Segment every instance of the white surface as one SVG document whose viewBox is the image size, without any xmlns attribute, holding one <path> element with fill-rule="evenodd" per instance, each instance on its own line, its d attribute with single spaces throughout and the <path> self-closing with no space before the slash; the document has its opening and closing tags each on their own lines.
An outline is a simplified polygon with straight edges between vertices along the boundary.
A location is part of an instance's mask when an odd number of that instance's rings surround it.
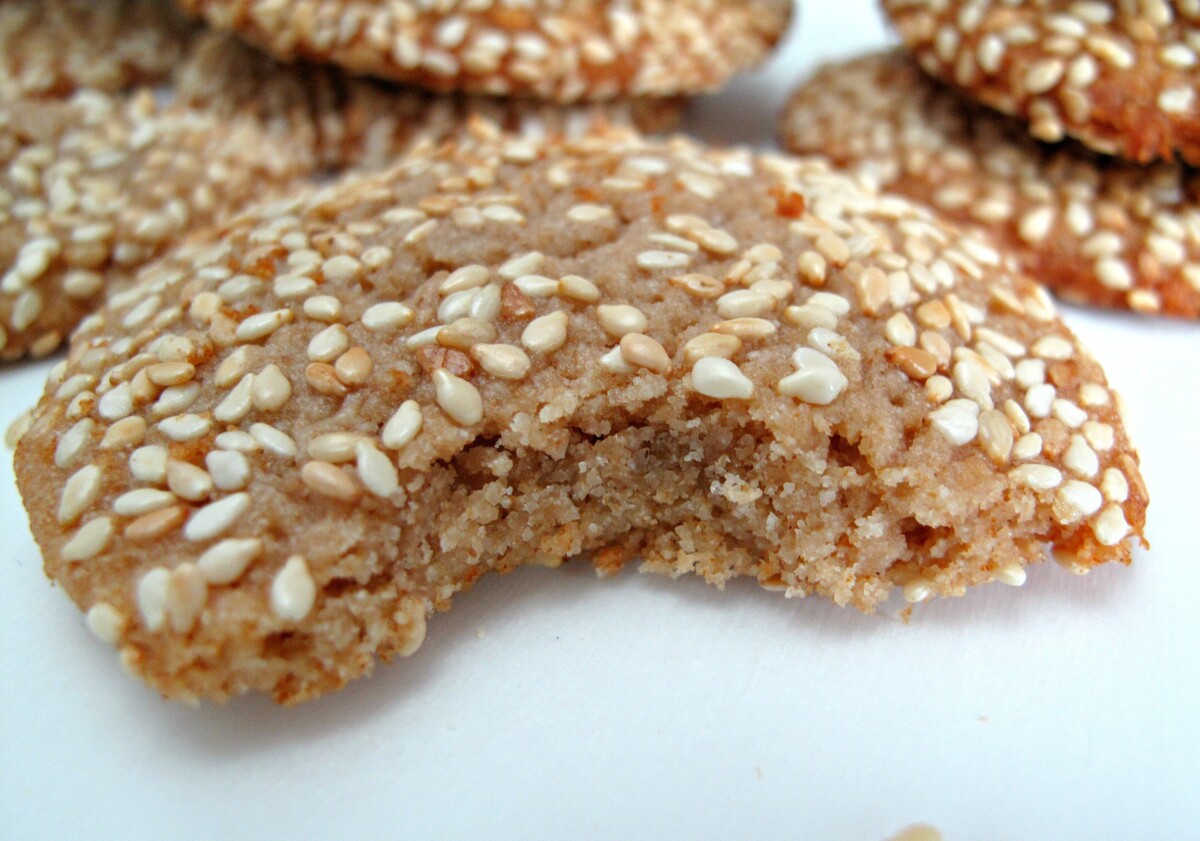
<svg viewBox="0 0 1200 841">
<path fill-rule="evenodd" d="M 486 580 L 435 621 L 419 654 L 325 699 L 289 711 L 260 698 L 196 710 L 164 702 L 120 669 L 114 653 L 87 633 L 81 615 L 44 578 L 4 456 L 0 466 L 0 837 L 7 839 L 268 838 L 706 838 L 881 839 L 912 821 L 930 821 L 953 839 L 1196 838 L 1200 827 L 1200 672 L 1197 668 L 1199 565 L 1196 558 L 1200 332 L 1196 326 L 1070 311 L 1068 320 L 1097 353 L 1127 400 L 1153 498 L 1149 535 L 1155 547 L 1133 565 L 1075 578 L 1053 564 L 1035 569 L 1021 590 L 994 585 L 955 600 L 923 607 L 907 627 L 889 613 L 870 618 L 814 600 L 788 601 L 743 582 L 721 593 L 693 580 L 672 581 L 629 573 L 601 582 L 583 565 Z M 812 62 L 884 39 L 869 0 L 811 0 L 785 54 L 767 72 L 702 107 L 708 136 L 767 143 L 785 90 Z M 35 398 L 48 364 L 0 367 L 0 429 Z"/>
</svg>

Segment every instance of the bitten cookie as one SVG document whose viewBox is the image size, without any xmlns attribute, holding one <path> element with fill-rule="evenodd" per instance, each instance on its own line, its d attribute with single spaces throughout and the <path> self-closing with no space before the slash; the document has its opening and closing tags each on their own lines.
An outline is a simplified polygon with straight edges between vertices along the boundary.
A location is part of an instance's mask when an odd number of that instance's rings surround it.
<svg viewBox="0 0 1200 841">
<path fill-rule="evenodd" d="M 821 163 L 610 135 L 541 145 L 476 129 L 478 135 L 409 157 L 398 167 L 246 213 L 206 243 L 178 249 L 146 271 L 138 287 L 81 325 L 16 451 L 16 474 L 48 572 L 86 612 L 91 630 L 120 649 L 123 664 L 170 698 L 221 698 L 255 689 L 293 703 L 332 689 L 421 644 L 429 616 L 486 573 L 588 555 L 606 573 L 637 557 L 647 571 L 698 574 L 717 586 L 741 574 L 791 595 L 816 594 L 870 611 L 899 586 L 911 602 L 996 580 L 1018 585 L 1051 542 L 1081 570 L 1131 557 L 1128 540 L 1141 534 L 1147 499 L 1134 454 L 1100 367 L 1056 318 L 1050 299 L 983 242 L 959 234 L 907 200 L 871 193 Z"/>
<path fill-rule="evenodd" d="M 1196 101 L 1200 77 L 1200 5 L 1162 0 L 1107 0 L 1103 3 L 1061 0 L 881 0 L 900 35 L 926 71 L 962 89 L 970 97 L 1026 121 L 1035 138 L 1053 143 L 1071 135 L 1098 151 L 1142 162 L 1180 157 L 1193 164 L 1200 164 L 1200 102 Z"/>
<path fill-rule="evenodd" d="M 7 96 L 36 97 L 64 97 L 82 88 L 114 93 L 142 84 L 158 84 L 168 79 L 186 49 L 196 27 L 164 0 L 5 0 L 0 5 L 0 89 Z"/>
<path fill-rule="evenodd" d="M 283 59 L 303 58 L 441 91 L 530 96 L 562 102 L 608 99 L 619 96 L 671 96 L 715 89 L 764 58 L 786 29 L 793 0 L 615 0 L 599 4 L 590 0 L 534 0 L 518 3 L 507 0 L 450 0 L 434 4 L 404 0 L 382 3 L 372 0 L 282 0 L 177 0 L 182 7 L 202 16 L 214 26 L 231 29 Z"/>
<path fill-rule="evenodd" d="M 933 206 L 945 216 L 985 232 L 1014 255 L 1028 273 L 1071 301 L 1191 318 L 1200 317 L 1200 181 L 1191 169 L 1174 164 L 1135 165 L 1095 153 L 1073 142 L 1045 146 L 1031 139 L 1019 122 L 972 103 L 928 77 L 908 57 L 892 52 L 823 68 L 795 94 L 783 118 L 784 144 L 797 153 L 818 154 L 860 173 L 888 189 Z"/>
</svg>

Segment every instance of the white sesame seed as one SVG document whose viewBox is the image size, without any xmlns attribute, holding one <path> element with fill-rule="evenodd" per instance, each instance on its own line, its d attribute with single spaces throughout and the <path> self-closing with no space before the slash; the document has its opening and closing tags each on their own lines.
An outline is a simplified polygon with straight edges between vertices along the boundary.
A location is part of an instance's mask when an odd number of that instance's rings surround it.
<svg viewBox="0 0 1200 841">
<path fill-rule="evenodd" d="M 249 433 L 238 430 L 221 433 L 214 440 L 215 445 L 222 450 L 245 452 L 253 452 L 259 449 L 259 444 Z"/>
<path fill-rule="evenodd" d="M 384 302 L 369 307 L 362 316 L 362 323 L 369 330 L 376 332 L 384 332 L 400 329 L 410 324 L 415 316 L 413 310 L 403 304 L 396 302 Z"/>
<path fill-rule="evenodd" d="M 1026 393 L 1024 401 L 1024 408 L 1031 418 L 1044 418 L 1049 416 L 1056 396 L 1056 390 L 1054 386 L 1046 383 L 1031 387 Z"/>
<path fill-rule="evenodd" d="M 207 541 L 219 536 L 228 529 L 249 509 L 251 500 L 248 493 L 239 492 L 216 501 L 194 511 L 184 527 L 184 536 L 189 540 L 195 542 Z"/>
<path fill-rule="evenodd" d="M 250 427 L 250 433 L 256 443 L 265 450 L 283 458 L 290 459 L 295 457 L 298 451 L 295 441 L 285 433 L 268 424 L 256 423 Z"/>
<path fill-rule="evenodd" d="M 168 457 L 167 450 L 163 447 L 155 445 L 148 445 L 137 449 L 130 455 L 129 462 L 130 471 L 135 478 L 141 481 L 153 484 L 161 484 L 165 482 Z"/>
<path fill-rule="evenodd" d="M 105 393 L 100 399 L 97 405 L 97 409 L 101 417 L 106 420 L 113 421 L 119 420 L 131 414 L 133 410 L 133 396 L 130 383 L 122 383 Z"/>
<path fill-rule="evenodd" d="M 620 355 L 630 364 L 639 367 L 661 374 L 666 374 L 670 372 L 673 366 L 670 356 L 661 344 L 652 338 L 639 333 L 629 333 L 622 337 L 619 346 Z"/>
<path fill-rule="evenodd" d="M 359 496 L 359 489 L 351 478 L 337 466 L 329 462 L 314 460 L 304 464 L 301 470 L 301 479 L 309 488 L 324 496 L 346 502 L 353 502 Z"/>
<path fill-rule="evenodd" d="M 639 254 L 636 261 L 639 267 L 649 270 L 674 269 L 683 268 L 689 265 L 691 257 L 687 254 L 678 252 L 658 250 L 650 250 Z"/>
<path fill-rule="evenodd" d="M 1056 511 L 1062 523 L 1072 523 L 1079 522 L 1091 516 L 1101 509 L 1103 501 L 1100 491 L 1091 485 L 1077 480 L 1068 480 L 1058 489 Z"/>
<path fill-rule="evenodd" d="M 521 338 L 522 343 L 528 350 L 538 353 L 550 353 L 560 348 L 565 342 L 567 336 L 568 318 L 566 313 L 560 310 L 531 320 L 523 332 Z"/>
<path fill-rule="evenodd" d="M 997 568 L 993 576 L 993 580 L 1011 586 L 1018 587 L 1023 585 L 1027 579 L 1027 575 L 1025 570 L 1021 564 L 1015 561 L 1011 561 Z"/>
<path fill-rule="evenodd" d="M 360 275 L 362 267 L 358 260 L 347 255 L 338 255 L 325 260 L 322 266 L 322 273 L 328 281 L 335 283 L 347 283 L 353 281 Z"/>
<path fill-rule="evenodd" d="M 1045 336 L 1034 343 L 1031 349 L 1034 355 L 1044 360 L 1068 360 L 1074 355 L 1074 347 L 1071 342 L 1057 336 Z"/>
<path fill-rule="evenodd" d="M 1071 401 L 1056 397 L 1052 404 L 1052 415 L 1074 430 L 1079 427 L 1089 419 L 1087 413 Z"/>
<path fill-rule="evenodd" d="M 491 344 L 485 343 L 476 345 L 471 348 L 471 354 L 485 372 L 502 379 L 513 380 L 523 379 L 528 373 L 532 364 L 527 354 L 518 347 L 505 344 Z"/>
<path fill-rule="evenodd" d="M 498 269 L 499 276 L 506 280 L 514 280 L 519 277 L 532 274 L 538 271 L 545 259 L 544 254 L 534 251 L 511 258 Z"/>
<path fill-rule="evenodd" d="M 243 490 L 249 482 L 251 470 L 249 462 L 242 453 L 222 450 L 213 450 L 208 453 L 205 458 L 207 468 L 215 487 L 223 491 Z"/>
<path fill-rule="evenodd" d="M 116 498 L 113 503 L 113 512 L 121 516 L 131 516 L 136 517 L 165 508 L 175 503 L 176 499 L 175 495 L 171 492 L 150 488 L 141 488 L 129 491 Z"/>
<path fill-rule="evenodd" d="M 125 616 L 109 603 L 105 602 L 97 602 L 89 610 L 86 616 L 86 623 L 90 631 L 98 638 L 107 643 L 115 645 L 121 637 L 127 620 Z"/>
<path fill-rule="evenodd" d="M 934 594 L 933 586 L 928 580 L 920 577 L 916 577 L 905 584 L 902 591 L 902 594 L 905 601 L 911 604 L 923 602 L 931 598 Z"/>
<path fill-rule="evenodd" d="M 70 467 L 90 445 L 96 426 L 95 422 L 89 418 L 84 418 L 77 422 L 61 436 L 56 446 L 54 458 L 55 465 L 61 468 Z"/>
<path fill-rule="evenodd" d="M 179 633 L 186 633 L 192 628 L 203 610 L 207 599 L 208 583 L 196 566 L 191 563 L 183 563 L 171 571 L 167 583 L 165 595 L 166 615 L 174 632 Z"/>
<path fill-rule="evenodd" d="M 84 511 L 95 502 L 101 489 L 102 473 L 98 465 L 90 464 L 75 472 L 64 485 L 56 518 L 60 524 L 69 525 L 77 521 Z"/>
<path fill-rule="evenodd" d="M 268 337 L 285 324 L 290 322 L 293 317 L 291 310 L 282 309 L 251 315 L 239 324 L 236 330 L 236 337 L 239 341 L 252 342 Z"/>
<path fill-rule="evenodd" d="M 1110 504 L 1092 521 L 1091 525 L 1093 532 L 1100 543 L 1106 546 L 1114 546 L 1120 543 L 1130 532 L 1130 527 L 1120 506 L 1115 504 Z"/>
<path fill-rule="evenodd" d="M 973 400 L 955 399 L 946 402 L 927 416 L 932 425 L 956 445 L 964 445 L 974 440 L 978 433 L 980 408 Z"/>
<path fill-rule="evenodd" d="M 213 415 L 216 420 L 225 423 L 237 423 L 249 413 L 252 407 L 252 392 L 255 375 L 251 374 L 246 374 L 221 402 L 214 408 Z"/>
<path fill-rule="evenodd" d="M 1076 475 L 1086 478 L 1095 477 L 1099 472 L 1100 466 L 1098 457 L 1081 435 L 1076 434 L 1071 437 L 1069 445 L 1063 456 L 1063 465 Z"/>
<path fill-rule="evenodd" d="M 274 411 L 283 407 L 291 397 L 292 391 L 291 384 L 278 365 L 273 363 L 266 366 L 261 372 L 254 376 L 251 385 L 251 401 L 256 409 L 263 411 Z"/>
<path fill-rule="evenodd" d="M 560 289 L 559 281 L 544 276 L 531 274 L 520 276 L 512 282 L 521 292 L 532 298 L 540 298 L 553 296 L 558 294 Z"/>
<path fill-rule="evenodd" d="M 691 374 L 692 386 L 699 394 L 719 399 L 751 399 L 754 394 L 754 385 L 731 360 L 714 356 L 707 356 L 699 359 L 694 363 Z"/>
<path fill-rule="evenodd" d="M 398 470 L 390 458 L 378 449 L 370 441 L 359 440 L 355 447 L 356 465 L 360 480 L 369 492 L 382 498 L 387 498 L 393 495 L 399 488 Z"/>
<path fill-rule="evenodd" d="M 433 381 L 438 404 L 451 419 L 463 426 L 469 426 L 479 423 L 483 417 L 482 397 L 476 388 L 469 382 L 451 373 L 443 367 L 433 372 Z"/>
<path fill-rule="evenodd" d="M 166 620 L 167 591 L 171 573 L 163 567 L 155 567 L 142 576 L 137 585 L 137 602 L 143 625 L 151 632 L 156 632 L 162 628 Z"/>
<path fill-rule="evenodd" d="M 439 288 L 439 294 L 443 296 L 484 286 L 489 281 L 490 271 L 483 265 L 468 265 L 455 270 L 444 280 Z"/>
<path fill-rule="evenodd" d="M 78 561 L 87 560 L 97 555 L 105 549 L 110 541 L 115 531 L 113 523 L 109 517 L 101 516 L 89 521 L 78 529 L 75 533 L 64 545 L 61 552 L 62 559 L 66 561 Z"/>
<path fill-rule="evenodd" d="M 340 318 L 342 313 L 342 304 L 337 298 L 329 295 L 319 295 L 308 298 L 304 303 L 303 308 L 305 315 L 311 319 L 322 322 L 333 322 Z"/>
<path fill-rule="evenodd" d="M 783 395 L 797 398 L 804 402 L 815 405 L 828 405 L 840 395 L 848 385 L 848 380 L 833 361 L 820 352 L 810 348 L 799 348 L 793 353 L 792 361 L 796 368 L 796 372 L 782 379 L 778 384 L 778 390 Z"/>
<path fill-rule="evenodd" d="M 242 539 L 230 538 L 219 541 L 200 555 L 196 565 L 208 583 L 219 585 L 229 584 L 241 577 L 251 562 L 261 554 L 263 549 L 263 542 L 258 538 Z"/>
<path fill-rule="evenodd" d="M 158 425 L 159 430 L 170 439 L 177 442 L 184 443 L 198 439 L 206 435 L 213 425 L 209 419 L 193 414 L 184 414 L 164 419 Z"/>
<path fill-rule="evenodd" d="M 270 594 L 271 608 L 276 615 L 285 620 L 296 622 L 301 621 L 309 615 L 315 603 L 316 587 L 304 558 L 298 555 L 291 557 L 273 579 Z"/>
<path fill-rule="evenodd" d="M 310 341 L 307 348 L 308 359 L 315 362 L 331 362 L 347 350 L 350 343 L 349 336 L 344 326 L 340 324 L 333 324 L 319 332 Z"/>
<path fill-rule="evenodd" d="M 1036 490 L 1043 491 L 1054 489 L 1062 483 L 1062 475 L 1060 471 L 1047 465 L 1031 463 L 1022 465 L 1010 471 L 1008 475 L 1014 481 L 1028 486 Z"/>
<path fill-rule="evenodd" d="M 385 447 L 392 450 L 399 450 L 415 439 L 420 432 L 423 424 L 423 419 L 419 404 L 414 400 L 406 400 L 396 411 L 384 427 L 382 434 L 382 441 Z"/>
<path fill-rule="evenodd" d="M 619 346 L 610 349 L 599 358 L 599 366 L 604 370 L 610 373 L 624 375 L 632 374 L 636 369 L 626 361 Z"/>
<path fill-rule="evenodd" d="M 167 465 L 167 480 L 168 488 L 176 495 L 185 500 L 196 502 L 208 498 L 213 489 L 213 483 L 208 473 L 204 470 L 187 462 L 171 459 Z"/>
</svg>

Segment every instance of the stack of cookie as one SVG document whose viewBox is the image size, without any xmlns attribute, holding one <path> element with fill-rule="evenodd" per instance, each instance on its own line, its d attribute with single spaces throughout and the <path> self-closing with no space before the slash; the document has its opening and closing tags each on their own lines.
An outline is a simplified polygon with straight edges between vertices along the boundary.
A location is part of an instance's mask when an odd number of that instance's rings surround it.
<svg viewBox="0 0 1200 841">
<path fill-rule="evenodd" d="M 886 188 L 929 204 L 947 217 L 982 232 L 1015 255 L 1023 267 L 1067 301 L 1194 319 L 1200 317 L 1200 181 L 1191 166 L 1200 162 L 1200 6 L 1154 0 L 1067 3 L 1054 0 L 883 0 L 882 4 L 912 56 L 896 51 L 824 68 L 796 94 L 783 121 L 784 142 L 795 152 L 824 155 L 842 166 L 864 173 Z"/>
<path fill-rule="evenodd" d="M 422 142 L 442 142 L 476 115 L 525 133 L 576 132 L 600 121 L 654 131 L 672 126 L 681 108 L 677 96 L 716 88 L 767 54 L 789 21 L 788 0 L 757 0 L 751 3 L 621 3 L 600 14 L 594 3 L 550 4 L 560 11 L 540 19 L 523 4 L 462 3 L 462 13 L 418 11 L 423 4 L 182 2 L 215 26 L 211 31 L 188 19 L 163 0 L 13 0 L 0 7 L 0 154 L 6 211 L 0 221 L 0 360 L 53 352 L 83 316 L 129 285 L 138 270 L 174 241 L 226 219 L 249 200 L 288 193 L 317 174 L 357 166 L 379 166 Z M 258 52 L 236 36 L 258 40 L 275 55 Z M 375 73 L 386 81 L 361 79 L 348 71 Z M 437 97 L 430 89 L 458 94 Z"/>
<path fill-rule="evenodd" d="M 11 183 L 47 193 L 11 206 L 8 225 L 67 206 L 63 227 L 9 269 L 22 291 L 38 289 L 50 269 L 111 279 L 102 266 L 65 265 L 89 228 L 71 213 L 113 211 L 112 230 L 161 237 L 126 261 L 132 276 L 79 326 L 19 436 L 17 478 L 48 572 L 86 612 L 90 629 L 119 650 L 123 664 L 170 698 L 219 698 L 259 690 L 291 703 L 325 693 L 422 644 L 427 619 L 485 574 L 585 557 L 606 575 L 637 558 L 646 571 L 699 574 L 716 586 L 742 575 L 790 595 L 816 594 L 870 611 L 899 589 L 910 603 L 995 581 L 1017 586 L 1051 543 L 1075 571 L 1128 560 L 1143 530 L 1147 497 L 1116 399 L 1097 364 L 1056 316 L 1051 299 L 1002 252 L 906 199 L 876 191 L 816 160 L 706 148 L 682 138 L 659 142 L 617 127 L 522 136 L 522 114 L 436 132 L 449 143 L 411 142 L 413 127 L 395 109 L 433 96 L 350 79 L 324 67 L 237 61 L 253 75 L 228 74 L 232 41 L 186 48 L 193 68 L 175 75 L 178 101 L 166 110 L 142 99 L 85 123 L 121 139 L 123 154 L 76 139 L 41 145 L 8 172 Z M 762 53 L 787 18 L 778 2 L 583 3 L 373 3 L 194 2 L 187 5 L 287 59 L 327 62 L 436 88 L 549 97 L 670 95 L 714 85 Z M 108 172 L 178 212 L 164 234 L 157 217 L 113 201 Z M 67 184 L 105 184 L 102 196 L 38 176 L 59 151 Z M 216 144 L 184 155 L 170 133 L 194 131 Z M 313 185 L 315 170 L 355 166 L 354 172 Z M 262 201 L 226 200 L 244 182 Z M 18 77 L 55 90 L 44 69 Z M 188 162 L 186 191 L 177 191 L 178 158 Z M 474 113 L 473 100 L 455 100 L 454 113 Z"/>
</svg>

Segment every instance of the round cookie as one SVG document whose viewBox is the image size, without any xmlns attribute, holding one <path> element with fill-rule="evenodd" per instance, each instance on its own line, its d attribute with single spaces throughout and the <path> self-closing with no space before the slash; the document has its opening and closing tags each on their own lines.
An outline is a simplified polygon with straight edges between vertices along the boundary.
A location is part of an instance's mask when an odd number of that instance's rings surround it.
<svg viewBox="0 0 1200 841">
<path fill-rule="evenodd" d="M 870 611 L 898 587 L 914 602 L 995 580 L 1017 585 L 1050 542 L 1080 570 L 1130 558 L 1129 540 L 1141 534 L 1147 497 L 1116 404 L 1099 367 L 1055 316 L 1049 297 L 981 242 L 947 228 L 921 207 L 864 189 L 818 162 L 705 149 L 682 139 L 663 144 L 615 133 L 541 145 L 477 128 L 471 138 L 416 153 L 388 172 L 359 176 L 242 215 L 207 242 L 180 247 L 145 272 L 138 287 L 82 324 L 18 445 L 15 472 L 48 572 L 86 612 L 91 630 L 120 649 L 123 664 L 167 696 L 223 698 L 254 689 L 293 703 L 335 688 L 422 643 L 427 618 L 486 573 L 586 556 L 605 574 L 638 557 L 649 572 L 699 574 L 717 586 L 742 574 L 790 595 L 817 594 Z"/>
<path fill-rule="evenodd" d="M 980 229 L 1016 257 L 1025 270 L 1067 300 L 1185 318 L 1200 318 L 1200 181 L 1192 169 L 1175 164 L 1136 165 L 1098 154 L 1072 142 L 1048 146 L 1032 140 L 1019 122 L 972 103 L 928 77 L 906 56 L 891 52 L 823 68 L 795 94 L 783 119 L 784 144 L 796 153 L 824 155 L 837 164 L 859 172 L 886 188 L 930 205 L 954 221 Z"/>
<path fill-rule="evenodd" d="M 334 63 L 352 71 L 415 84 L 434 90 L 535 97 L 563 102 L 609 99 L 620 96 L 671 96 L 715 89 L 764 58 L 783 33 L 790 19 L 792 0 L 616 0 L 599 4 L 591 0 L 484 0 L 448 0 L 434 4 L 406 0 L 384 3 L 373 0 L 281 0 L 177 0 L 182 7 L 207 19 L 214 26 L 231 29 L 280 58 Z"/>
<path fill-rule="evenodd" d="M 1200 101 L 1196 98 L 1200 77 L 1200 5 L 1162 0 L 1110 0 L 1103 2 L 1061 0 L 881 0 L 900 36 L 927 72 L 958 86 L 972 98 L 1026 121 L 1035 138 L 1053 143 L 1071 135 L 1095 150 L 1140 162 L 1180 157 L 1193 164 L 1200 164 Z"/>
<path fill-rule="evenodd" d="M 83 87 L 112 94 L 142 84 L 157 84 L 169 78 L 197 28 L 164 0 L 5 0 L 0 5 L 0 90 L 10 97 L 64 97 Z"/>
</svg>

